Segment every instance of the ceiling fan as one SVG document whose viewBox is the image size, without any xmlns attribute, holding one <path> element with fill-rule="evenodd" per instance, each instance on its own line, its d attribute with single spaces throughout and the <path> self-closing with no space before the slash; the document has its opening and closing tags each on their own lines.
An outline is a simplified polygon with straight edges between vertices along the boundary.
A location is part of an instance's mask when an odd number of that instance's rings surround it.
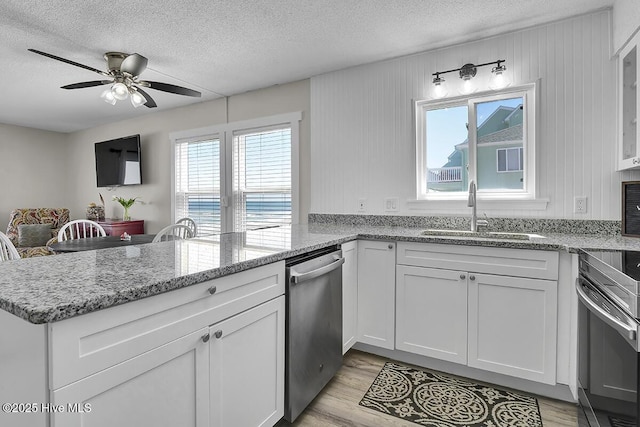
<svg viewBox="0 0 640 427">
<path fill-rule="evenodd" d="M 148 61 L 145 57 L 136 53 L 130 54 L 119 52 L 108 52 L 103 55 L 107 65 L 108 71 L 104 71 L 63 58 L 48 53 L 33 49 L 27 49 L 31 52 L 72 65 L 94 72 L 106 77 L 108 79 L 82 82 L 62 86 L 63 89 L 76 89 L 106 85 L 113 85 L 102 93 L 101 97 L 107 102 L 113 105 L 119 100 L 126 100 L 129 96 L 134 107 L 144 105 L 149 108 L 154 108 L 158 106 L 153 99 L 143 88 L 148 88 L 170 93 L 194 97 L 201 97 L 201 93 L 191 89 L 166 83 L 144 80 L 140 80 L 139 75 L 146 69 Z"/>
</svg>

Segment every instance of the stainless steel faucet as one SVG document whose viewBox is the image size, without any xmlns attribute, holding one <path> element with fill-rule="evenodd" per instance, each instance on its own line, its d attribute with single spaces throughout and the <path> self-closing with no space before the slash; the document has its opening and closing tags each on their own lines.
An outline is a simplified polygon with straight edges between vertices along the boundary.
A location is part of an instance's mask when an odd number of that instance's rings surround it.
<svg viewBox="0 0 640 427">
<path fill-rule="evenodd" d="M 471 232 L 477 232 L 478 226 L 488 226 L 488 220 L 477 220 L 477 201 L 476 194 L 477 188 L 474 180 L 470 180 L 469 187 L 468 206 L 472 208 L 471 225 Z"/>
</svg>

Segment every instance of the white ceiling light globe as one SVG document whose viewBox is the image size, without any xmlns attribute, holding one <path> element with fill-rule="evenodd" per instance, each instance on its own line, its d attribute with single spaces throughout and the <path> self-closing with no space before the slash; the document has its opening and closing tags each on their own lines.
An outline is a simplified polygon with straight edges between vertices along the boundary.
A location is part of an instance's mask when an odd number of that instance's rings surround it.
<svg viewBox="0 0 640 427">
<path fill-rule="evenodd" d="M 104 101 L 112 105 L 116 105 L 116 100 L 110 88 L 106 89 L 102 92 L 101 97 Z"/>
<path fill-rule="evenodd" d="M 111 91 L 115 99 L 120 100 L 124 100 L 128 97 L 129 93 L 129 91 L 127 87 L 124 83 L 118 82 L 120 83 L 116 83 L 111 87 Z"/>
<path fill-rule="evenodd" d="M 132 88 L 131 94 L 130 92 L 131 97 L 130 99 L 133 106 L 136 108 L 146 103 L 146 99 L 136 90 Z"/>
</svg>

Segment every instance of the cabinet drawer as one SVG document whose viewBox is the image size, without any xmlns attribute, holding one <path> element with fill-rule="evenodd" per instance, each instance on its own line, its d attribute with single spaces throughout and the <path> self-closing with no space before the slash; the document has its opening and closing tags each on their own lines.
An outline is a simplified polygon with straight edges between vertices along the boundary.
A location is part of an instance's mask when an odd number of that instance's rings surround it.
<svg viewBox="0 0 640 427">
<path fill-rule="evenodd" d="M 553 280 L 558 280 L 558 262 L 559 256 L 557 252 L 522 249 L 500 248 L 490 248 L 486 247 L 406 242 L 399 242 L 397 246 L 397 264 L 481 273 Z"/>
<path fill-rule="evenodd" d="M 173 291 L 61 321 L 49 324 L 50 360 L 50 386 L 52 390 L 124 361 L 167 343 L 200 328 L 218 322 L 285 293 L 284 261 L 271 264 L 244 271 Z M 214 285 L 216 290 L 213 295 L 209 291 Z"/>
<path fill-rule="evenodd" d="M 144 234 L 144 220 L 140 220 L 120 221 L 108 219 L 106 221 L 97 221 L 104 229 L 108 236 L 119 236 L 126 232 L 131 235 L 138 234 Z"/>
</svg>

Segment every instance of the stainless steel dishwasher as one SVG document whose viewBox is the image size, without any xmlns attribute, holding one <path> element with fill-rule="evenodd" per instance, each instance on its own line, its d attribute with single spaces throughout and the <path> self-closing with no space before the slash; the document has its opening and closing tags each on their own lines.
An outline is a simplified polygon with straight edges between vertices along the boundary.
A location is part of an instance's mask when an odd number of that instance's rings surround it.
<svg viewBox="0 0 640 427">
<path fill-rule="evenodd" d="M 342 265 L 344 261 L 341 250 L 333 246 L 291 258 L 286 261 L 287 286 L 286 291 L 286 363 L 285 386 L 285 419 L 291 423 L 295 420 L 331 379 L 340 368 L 342 363 Z"/>
</svg>

